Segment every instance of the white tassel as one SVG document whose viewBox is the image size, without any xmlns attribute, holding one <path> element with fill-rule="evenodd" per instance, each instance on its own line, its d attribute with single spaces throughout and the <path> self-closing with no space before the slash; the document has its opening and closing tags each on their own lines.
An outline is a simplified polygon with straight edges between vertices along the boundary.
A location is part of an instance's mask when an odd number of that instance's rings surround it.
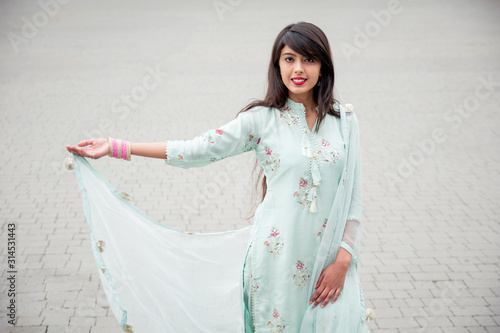
<svg viewBox="0 0 500 333">
<path fill-rule="evenodd" d="M 314 213 L 317 212 L 316 203 L 316 199 L 313 199 L 313 200 L 310 205 L 310 212 Z"/>
<path fill-rule="evenodd" d="M 64 167 L 69 170 L 73 170 L 75 165 L 74 162 L 74 160 L 72 156 L 68 157 L 64 160 Z"/>
<path fill-rule="evenodd" d="M 305 156 L 309 158 L 312 157 L 311 149 L 311 145 L 308 137 L 306 133 L 304 133 L 302 137 L 301 145 L 302 147 L 302 152 L 303 156 Z"/>
<path fill-rule="evenodd" d="M 317 162 L 318 161 L 313 161 L 312 164 L 312 168 L 311 172 L 313 181 L 313 184 L 316 186 L 320 185 L 321 177 L 321 173 L 320 175 L 319 168 Z"/>
<path fill-rule="evenodd" d="M 123 198 L 128 201 L 130 201 L 130 196 L 129 194 L 125 192 L 122 192 L 120 193 Z"/>
<path fill-rule="evenodd" d="M 318 190 L 314 186 L 310 189 L 307 200 L 310 201 L 310 207 L 309 211 L 312 212 L 317 212 L 316 201 L 316 191 Z"/>
<path fill-rule="evenodd" d="M 307 199 L 310 201 L 312 201 L 315 197 L 316 199 L 316 190 L 317 192 L 316 186 L 315 188 L 314 186 L 310 188 Z"/>
<path fill-rule="evenodd" d="M 368 321 L 373 321 L 375 318 L 375 313 L 373 309 L 369 308 L 367 309 L 366 310 L 366 315 L 365 319 L 368 323 Z"/>
<path fill-rule="evenodd" d="M 303 156 L 307 156 L 307 152 L 306 148 L 302 146 L 301 148 L 302 150 L 302 154 Z"/>
<path fill-rule="evenodd" d="M 97 243 L 98 248 L 100 252 L 104 252 L 105 251 L 107 247 L 105 242 L 101 240 L 100 239 Z"/>
</svg>

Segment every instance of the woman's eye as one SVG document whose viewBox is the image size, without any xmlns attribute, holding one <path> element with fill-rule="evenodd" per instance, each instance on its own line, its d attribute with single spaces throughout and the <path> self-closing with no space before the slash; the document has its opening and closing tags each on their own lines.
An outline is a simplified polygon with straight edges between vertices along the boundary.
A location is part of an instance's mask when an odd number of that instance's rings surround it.
<svg viewBox="0 0 500 333">
<path fill-rule="evenodd" d="M 307 59 L 304 61 L 309 62 L 314 62 L 314 59 Z"/>
<path fill-rule="evenodd" d="M 285 58 L 286 63 L 287 62 L 289 62 L 293 61 L 293 58 L 292 57 L 289 57 Z"/>
</svg>

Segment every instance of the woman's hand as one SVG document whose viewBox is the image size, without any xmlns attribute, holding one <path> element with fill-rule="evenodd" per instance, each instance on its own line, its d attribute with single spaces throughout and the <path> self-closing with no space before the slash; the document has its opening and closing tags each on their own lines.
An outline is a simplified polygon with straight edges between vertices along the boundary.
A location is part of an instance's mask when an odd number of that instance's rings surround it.
<svg viewBox="0 0 500 333">
<path fill-rule="evenodd" d="M 66 146 L 66 150 L 71 153 L 73 153 L 79 156 L 96 159 L 103 157 L 108 155 L 109 147 L 107 138 L 100 138 L 98 139 L 92 139 L 79 142 L 76 146 Z"/>
<path fill-rule="evenodd" d="M 310 300 L 310 304 L 314 303 L 313 307 L 315 307 L 322 302 L 321 307 L 326 306 L 331 299 L 333 304 L 336 301 L 343 287 L 346 275 L 350 265 L 351 259 L 350 253 L 340 246 L 335 262 L 323 270 L 315 286 L 316 290 Z"/>
</svg>

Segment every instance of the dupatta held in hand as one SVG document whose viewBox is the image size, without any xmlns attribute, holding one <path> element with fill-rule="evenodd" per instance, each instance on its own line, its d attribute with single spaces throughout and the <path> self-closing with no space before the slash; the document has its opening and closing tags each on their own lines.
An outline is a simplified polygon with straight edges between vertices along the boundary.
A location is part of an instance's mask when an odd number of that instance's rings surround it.
<svg viewBox="0 0 500 333">
<path fill-rule="evenodd" d="M 221 233 L 188 233 L 170 228 L 151 219 L 132 205 L 127 196 L 119 192 L 108 182 L 83 158 L 74 155 L 78 182 L 83 196 L 84 210 L 90 228 L 93 253 L 97 263 L 103 288 L 111 309 L 125 332 L 243 332 L 242 269 L 252 227 Z M 335 221 L 326 227 L 312 272 L 313 281 L 317 281 L 323 269 L 333 262 L 340 246 L 349 250 L 353 256 L 342 292 L 335 304 L 330 304 L 323 308 L 310 306 L 303 319 L 301 332 L 367 332 L 363 296 L 357 271 L 359 232 L 361 217 L 361 175 L 358 124 L 353 112 L 348 113 L 340 106 L 342 130 L 348 153 L 340 185 L 331 210 L 329 221 Z M 314 282 L 308 292 L 310 298 L 314 291 Z M 350 236 L 344 238 L 344 230 Z"/>
</svg>

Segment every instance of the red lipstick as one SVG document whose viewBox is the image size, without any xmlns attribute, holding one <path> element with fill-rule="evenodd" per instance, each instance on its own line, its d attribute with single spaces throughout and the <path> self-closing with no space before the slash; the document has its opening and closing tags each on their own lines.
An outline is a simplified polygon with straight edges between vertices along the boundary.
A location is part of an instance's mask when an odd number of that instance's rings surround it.
<svg viewBox="0 0 500 333">
<path fill-rule="evenodd" d="M 302 77 L 295 77 L 291 79 L 294 84 L 297 85 L 303 85 L 306 81 L 308 79 L 306 79 Z"/>
</svg>

